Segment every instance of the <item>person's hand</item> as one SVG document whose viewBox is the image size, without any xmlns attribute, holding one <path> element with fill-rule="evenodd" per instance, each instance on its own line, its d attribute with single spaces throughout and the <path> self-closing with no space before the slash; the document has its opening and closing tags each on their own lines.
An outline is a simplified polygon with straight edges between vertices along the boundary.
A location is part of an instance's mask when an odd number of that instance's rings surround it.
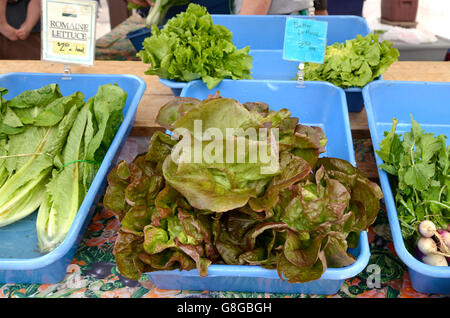
<svg viewBox="0 0 450 318">
<path fill-rule="evenodd" d="M 153 1 L 149 0 L 127 0 L 127 1 L 132 3 L 136 5 L 138 5 L 144 7 L 152 6 L 154 5 Z"/>
<path fill-rule="evenodd" d="M 11 26 L 6 22 L 2 23 L 0 23 L 0 34 L 1 34 L 5 37 L 11 41 L 16 41 L 19 39 L 17 35 L 17 29 L 16 29 Z"/>
</svg>

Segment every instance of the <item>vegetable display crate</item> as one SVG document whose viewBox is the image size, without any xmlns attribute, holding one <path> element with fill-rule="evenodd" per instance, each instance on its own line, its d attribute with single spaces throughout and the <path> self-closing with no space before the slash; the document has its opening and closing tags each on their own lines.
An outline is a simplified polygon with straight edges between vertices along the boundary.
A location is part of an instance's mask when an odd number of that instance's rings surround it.
<svg viewBox="0 0 450 318">
<path fill-rule="evenodd" d="M 228 28 L 233 34 L 233 43 L 239 48 L 250 46 L 250 54 L 253 58 L 251 73 L 252 79 L 257 80 L 295 80 L 298 69 L 299 62 L 283 60 L 283 50 L 286 16 L 281 15 L 259 16 L 217 15 L 211 15 L 213 19 L 214 23 L 222 25 Z M 299 19 L 314 19 L 320 21 L 326 21 L 328 24 L 327 41 L 327 46 L 337 42 L 342 43 L 348 40 L 356 38 L 357 35 L 365 36 L 370 33 L 370 29 L 365 19 L 357 16 L 298 16 Z M 354 112 L 360 112 L 364 107 L 362 95 L 362 88 L 351 88 L 345 89 L 349 111 Z M 170 88 L 175 96 L 179 96 L 183 87 L 188 84 L 184 82 L 176 82 L 172 80 L 160 79 L 161 83 Z"/>
<path fill-rule="evenodd" d="M 123 111 L 124 118 L 85 197 L 69 231 L 63 242 L 54 250 L 46 254 L 40 254 L 36 232 L 36 212 L 25 218 L 7 226 L 0 228 L 0 283 L 37 283 L 50 284 L 60 282 L 66 276 L 66 268 L 71 262 L 81 239 L 96 207 L 106 187 L 106 176 L 119 154 L 119 150 L 122 146 L 130 132 L 136 117 L 136 113 L 139 102 L 145 90 L 146 84 L 141 78 L 131 75 L 100 75 L 70 74 L 71 79 L 63 79 L 67 75 L 61 74 L 27 73 L 9 73 L 0 76 L 0 86 L 10 90 L 4 98 L 11 99 L 26 90 L 36 89 L 52 83 L 58 83 L 62 94 L 66 96 L 80 90 L 85 96 L 85 100 L 95 95 L 99 86 L 109 83 L 116 83 L 128 94 L 126 104 Z"/>
<path fill-rule="evenodd" d="M 380 150 L 379 144 L 384 138 L 384 132 L 390 130 L 392 126 L 392 121 L 394 117 L 400 121 L 397 127 L 397 133 L 405 133 L 411 129 L 411 114 L 414 118 L 426 132 L 450 136 L 450 109 L 449 105 L 450 97 L 450 83 L 422 82 L 383 81 L 368 84 L 363 90 L 368 121 L 374 149 Z M 413 288 L 419 292 L 428 293 L 450 294 L 450 267 L 431 266 L 421 262 L 408 252 L 405 246 L 397 213 L 395 200 L 387 174 L 383 169 L 378 169 L 394 244 L 395 250 L 400 258 L 408 267 Z M 375 154 L 377 166 L 383 163 L 381 159 Z"/>
<path fill-rule="evenodd" d="M 269 104 L 270 109 L 277 110 L 287 108 L 302 124 L 322 127 L 328 139 L 326 151 L 322 156 L 337 157 L 348 161 L 355 166 L 356 165 L 344 90 L 326 82 L 305 82 L 305 86 L 301 88 L 297 87 L 295 82 L 285 81 L 261 81 L 243 80 L 239 81 L 223 80 L 213 91 L 219 91 L 222 97 L 237 99 L 240 103 L 261 101 Z M 363 230 L 360 234 L 357 248 L 349 250 L 357 259 L 352 265 L 341 268 L 328 268 L 320 279 L 305 283 L 293 283 L 283 282 L 279 277 L 276 270 L 265 269 L 259 266 L 247 265 L 209 265 L 208 276 L 200 277 L 197 270 L 185 271 L 174 270 L 170 271 L 155 271 L 147 274 L 158 288 L 167 289 L 230 291 L 318 294 L 333 294 L 337 292 L 345 279 L 356 276 L 367 266 L 370 255 L 367 233 Z M 193 81 L 184 88 L 181 96 L 206 99 L 211 92 L 202 81 Z"/>
</svg>

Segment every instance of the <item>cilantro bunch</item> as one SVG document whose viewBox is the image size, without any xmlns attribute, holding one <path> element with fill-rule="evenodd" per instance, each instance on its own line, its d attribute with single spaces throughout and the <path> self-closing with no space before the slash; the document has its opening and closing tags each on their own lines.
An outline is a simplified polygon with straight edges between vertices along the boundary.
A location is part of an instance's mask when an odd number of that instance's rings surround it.
<svg viewBox="0 0 450 318">
<path fill-rule="evenodd" d="M 380 149 L 376 153 L 385 162 L 379 167 L 389 173 L 394 190 L 397 209 L 403 237 L 409 247 L 418 237 L 418 224 L 424 220 L 430 220 L 439 228 L 447 228 L 450 218 L 450 146 L 446 146 L 446 136 L 442 135 L 435 136 L 431 133 L 426 133 L 416 121 L 411 117 L 412 127 L 410 131 L 403 134 L 403 139 L 396 131 L 398 120 L 394 118 L 390 132 L 386 132 L 385 137 L 380 144 Z"/>
</svg>

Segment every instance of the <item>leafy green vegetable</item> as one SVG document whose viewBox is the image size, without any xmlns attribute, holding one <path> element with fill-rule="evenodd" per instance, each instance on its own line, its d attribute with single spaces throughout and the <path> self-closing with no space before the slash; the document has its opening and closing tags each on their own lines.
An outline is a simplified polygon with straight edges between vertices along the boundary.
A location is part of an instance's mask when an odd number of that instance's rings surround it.
<svg viewBox="0 0 450 318">
<path fill-rule="evenodd" d="M 17 141 L 16 139 L 27 136 L 37 141 L 37 147 L 28 148 L 31 150 L 24 153 L 33 155 L 27 157 L 25 162 L 21 163 L 22 156 L 17 159 L 9 158 L 16 167 L 13 173 L 3 185 L 0 189 L 0 226 L 4 226 L 14 222 L 32 213 L 39 207 L 42 197 L 42 191 L 52 171 L 54 158 L 61 150 L 64 145 L 66 138 L 77 115 L 78 111 L 77 107 L 73 107 L 57 126 L 46 128 L 37 128 L 31 125 L 23 134 L 13 135 L 14 139 L 9 141 L 9 146 L 10 150 Z M 27 138 L 23 138 L 19 144 L 26 144 L 31 140 Z M 30 204 L 23 206 L 24 200 L 29 200 Z M 27 134 L 27 131 L 36 131 L 36 134 Z M 10 151 L 8 155 L 13 155 Z"/>
<path fill-rule="evenodd" d="M 24 128 L 22 123 L 15 113 L 11 108 L 7 106 L 7 101 L 2 97 L 8 93 L 8 90 L 0 87 L 0 140 L 5 139 L 9 135 L 16 134 L 22 132 Z"/>
<path fill-rule="evenodd" d="M 446 146 L 446 136 L 442 135 L 435 136 L 431 133 L 426 133 L 411 115 L 411 130 L 402 135 L 396 133 L 398 120 L 394 118 L 391 130 L 385 133 L 385 137 L 380 144 L 380 148 L 377 152 L 378 156 L 384 161 L 379 167 L 389 173 L 395 196 L 398 215 L 402 231 L 402 235 L 410 250 L 419 236 L 418 229 L 419 223 L 424 220 L 430 220 L 439 228 L 447 228 L 450 218 L 450 146 Z"/>
<path fill-rule="evenodd" d="M 62 242 L 71 226 L 81 204 L 104 156 L 123 118 L 122 111 L 126 101 L 127 94 L 116 85 L 107 84 L 99 87 L 97 94 L 85 103 L 83 93 L 77 92 L 69 96 L 61 96 L 58 85 L 53 84 L 34 90 L 25 91 L 7 102 L 3 97 L 8 90 L 0 88 L 1 101 L 0 108 L 0 226 L 5 226 L 23 218 L 39 209 L 36 225 L 39 245 L 42 252 L 50 252 Z"/>
<path fill-rule="evenodd" d="M 172 136 L 158 131 L 152 136 L 148 152 L 137 157 L 132 163 L 120 162 L 108 175 L 108 185 L 104 199 L 105 207 L 116 213 L 121 221 L 120 233 L 115 244 L 115 255 L 119 272 L 131 279 L 137 279 L 145 272 L 173 269 L 188 270 L 196 268 L 201 276 L 207 276 L 209 264 L 259 265 L 269 269 L 277 269 L 281 279 L 294 283 L 306 282 L 320 278 L 327 267 L 344 267 L 353 263 L 356 259 L 346 251 L 348 247 L 356 247 L 359 234 L 373 223 L 378 212 L 382 195 L 381 189 L 345 160 L 318 156 L 325 151 L 327 140 L 321 128 L 302 125 L 285 109 L 273 112 L 266 103 L 252 102 L 241 104 L 235 100 L 215 95 L 202 101 L 191 98 L 176 98 L 162 107 L 157 117 L 158 122 L 172 131 Z M 267 165 L 260 158 L 250 163 L 249 158 L 252 152 L 249 145 L 256 144 L 272 133 L 260 129 L 268 127 L 278 129 L 278 143 L 269 141 L 270 149 L 276 152 L 272 164 Z M 208 150 L 202 160 L 195 162 L 195 146 L 185 143 L 190 140 Z M 221 152 L 219 147 L 238 139 L 245 145 L 238 151 L 233 147 Z M 211 139 L 199 139 L 212 130 Z M 242 155 L 246 160 L 237 161 L 236 154 Z M 231 160 L 225 160 L 232 150 Z M 210 144 L 219 146 L 212 151 Z M 251 129 L 259 132 L 252 136 Z"/>
<path fill-rule="evenodd" d="M 164 79 L 169 79 L 182 82 L 187 82 L 201 78 L 210 89 L 216 86 L 223 78 L 242 79 L 249 79 L 252 59 L 249 53 L 250 47 L 238 49 L 233 45 L 231 32 L 223 26 L 214 24 L 211 17 L 205 8 L 199 5 L 191 3 L 186 11 L 169 20 L 160 31 L 156 25 L 152 25 L 151 36 L 145 39 L 143 43 L 143 49 L 137 55 L 145 63 L 150 64 L 150 68 L 144 73 L 150 75 L 156 75 Z"/>
<path fill-rule="evenodd" d="M 53 176 L 46 186 L 46 191 L 39 209 L 36 224 L 38 241 L 41 251 L 50 251 L 63 240 L 80 206 L 85 194 L 80 189 L 80 166 L 79 162 L 73 162 L 82 159 L 81 153 L 82 149 L 82 139 L 87 119 L 88 107 L 84 105 L 74 122 L 67 139 L 67 143 L 63 150 L 61 161 L 64 165 L 61 171 L 53 170 Z"/>
<path fill-rule="evenodd" d="M 344 43 L 335 43 L 326 47 L 325 57 L 323 64 L 311 63 L 306 63 L 304 68 L 305 76 L 305 80 L 318 81 L 328 81 L 342 88 L 357 87 L 363 87 L 384 73 L 389 67 L 393 63 L 398 60 L 399 54 L 398 50 L 392 47 L 392 43 L 388 41 L 384 41 L 379 43 L 377 34 L 371 33 L 364 37 L 359 35 L 354 39 L 348 40 Z"/>
</svg>

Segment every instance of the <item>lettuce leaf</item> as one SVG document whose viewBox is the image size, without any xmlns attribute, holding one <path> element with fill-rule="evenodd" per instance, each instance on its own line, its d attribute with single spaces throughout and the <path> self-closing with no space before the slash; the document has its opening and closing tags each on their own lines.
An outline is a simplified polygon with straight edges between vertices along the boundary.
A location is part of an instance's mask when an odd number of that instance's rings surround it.
<svg viewBox="0 0 450 318">
<path fill-rule="evenodd" d="M 61 150 L 64 145 L 67 136 L 78 113 L 78 109 L 74 106 L 57 126 L 53 126 L 49 128 L 43 128 L 43 138 L 38 140 L 37 146 L 29 152 L 32 156 L 26 157 L 26 161 L 17 168 L 0 189 L 0 227 L 14 222 L 28 215 L 36 210 L 40 205 L 42 198 L 41 190 L 50 176 L 53 168 L 53 162 L 54 158 Z M 30 196 L 31 192 L 35 195 L 37 199 L 29 198 L 33 203 L 24 208 L 21 205 L 21 201 Z M 23 140 L 23 142 L 28 142 L 28 140 Z"/>
<path fill-rule="evenodd" d="M 38 214 L 36 224 L 37 234 L 40 250 L 44 252 L 52 251 L 64 240 L 72 224 L 90 185 L 98 169 L 96 162 L 101 162 L 123 118 L 122 110 L 125 105 L 127 94 L 119 86 L 108 84 L 100 87 L 90 103 L 83 104 L 79 93 L 74 94 L 75 98 L 79 97 L 77 104 L 81 101 L 82 107 L 73 123 L 64 146 L 59 157 L 61 168 L 52 170 L 52 175 L 46 186 L 46 190 Z M 96 129 L 89 131 L 88 123 L 95 117 Z M 64 100 L 59 103 L 64 107 L 72 108 Z"/>
</svg>

